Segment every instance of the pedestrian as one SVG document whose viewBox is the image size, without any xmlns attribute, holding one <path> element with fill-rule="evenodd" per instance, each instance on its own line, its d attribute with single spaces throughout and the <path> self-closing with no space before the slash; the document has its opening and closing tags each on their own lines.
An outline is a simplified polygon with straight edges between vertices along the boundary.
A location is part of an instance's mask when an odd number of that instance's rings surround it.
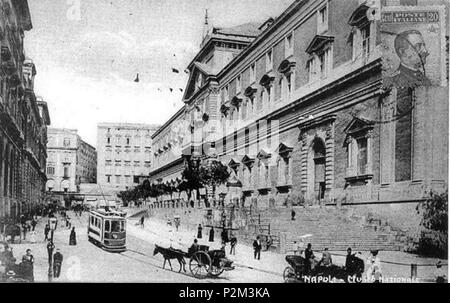
<svg viewBox="0 0 450 303">
<path fill-rule="evenodd" d="M 23 240 L 27 240 L 26 239 L 27 228 L 28 228 L 26 224 L 23 224 L 22 227 L 23 236 Z"/>
<path fill-rule="evenodd" d="M 237 244 L 237 239 L 232 233 L 230 241 L 230 256 L 231 254 L 235 255 L 235 248 Z"/>
<path fill-rule="evenodd" d="M 258 235 L 255 241 L 254 239 L 253 245 L 254 251 L 254 259 L 256 259 L 260 260 L 260 254 L 262 247 L 261 243 L 260 238 Z"/>
<path fill-rule="evenodd" d="M 202 229 L 203 229 L 201 224 L 199 224 L 198 229 L 197 238 L 200 239 L 202 238 Z"/>
<path fill-rule="evenodd" d="M 209 233 L 209 242 L 214 242 L 214 233 L 215 235 L 214 227 L 212 227 Z"/>
<path fill-rule="evenodd" d="M 308 275 L 311 270 L 312 268 L 312 263 L 315 257 L 312 248 L 312 244 L 308 242 L 307 247 L 305 250 L 305 271 Z"/>
<path fill-rule="evenodd" d="M 67 226 L 69 230 L 71 227 L 71 223 L 70 218 L 66 213 L 65 217 L 66 221 L 66 228 Z"/>
<path fill-rule="evenodd" d="M 46 224 L 44 229 L 44 233 L 45 237 L 44 241 L 47 241 L 48 239 L 48 235 L 50 231 L 50 229 L 49 224 Z"/>
<path fill-rule="evenodd" d="M 51 241 L 48 241 L 47 245 L 48 261 L 49 265 L 51 265 L 53 252 L 55 248 L 55 247 L 54 243 L 50 240 Z"/>
<path fill-rule="evenodd" d="M 31 249 L 27 249 L 26 252 L 26 254 L 22 257 L 22 261 L 21 266 L 22 266 L 24 270 L 23 270 L 25 278 L 31 282 L 34 282 L 34 257 L 32 254 L 32 253 Z"/>
<path fill-rule="evenodd" d="M 4 249 L 0 256 L 0 261 L 4 264 L 6 272 L 14 268 L 14 267 L 16 260 L 13 255 L 13 250 L 8 244 L 4 244 Z"/>
<path fill-rule="evenodd" d="M 191 208 L 194 208 L 195 204 L 194 206 L 194 202 L 192 199 L 190 202 Z"/>
<path fill-rule="evenodd" d="M 294 209 L 292 207 L 291 214 L 291 220 L 294 221 L 295 219 L 296 213 Z"/>
<path fill-rule="evenodd" d="M 319 262 L 322 266 L 326 267 L 330 267 L 332 264 L 332 257 L 329 251 L 328 252 L 328 248 L 325 248 L 323 252 L 321 261 Z"/>
<path fill-rule="evenodd" d="M 37 220 L 35 218 L 34 216 L 31 222 L 32 230 L 34 233 L 35 229 L 35 228 L 37 224 Z"/>
<path fill-rule="evenodd" d="M 228 235 L 228 231 L 224 228 L 222 232 L 221 233 L 221 239 L 223 243 L 227 243 L 229 242 Z"/>
<path fill-rule="evenodd" d="M 445 283 L 446 277 L 446 273 L 447 273 L 442 267 L 442 262 L 440 261 L 438 261 L 436 265 L 436 274 L 435 272 L 436 278 L 436 283 Z"/>
<path fill-rule="evenodd" d="M 144 224 L 145 218 L 143 215 L 140 220 L 140 224 L 142 228 L 144 228 Z"/>
<path fill-rule="evenodd" d="M 378 256 L 378 250 L 372 250 L 370 255 L 366 262 L 368 266 L 367 275 L 367 279 L 368 281 L 372 281 L 375 283 L 380 283 L 381 278 L 382 274 L 381 265 L 381 261 L 379 257 Z"/>
<path fill-rule="evenodd" d="M 53 275 L 55 278 L 59 278 L 61 270 L 63 260 L 63 256 L 61 253 L 59 248 L 58 248 L 53 256 Z"/>
<path fill-rule="evenodd" d="M 77 245 L 76 236 L 75 227 L 73 227 L 71 231 L 69 241 L 69 245 L 73 246 Z"/>
</svg>

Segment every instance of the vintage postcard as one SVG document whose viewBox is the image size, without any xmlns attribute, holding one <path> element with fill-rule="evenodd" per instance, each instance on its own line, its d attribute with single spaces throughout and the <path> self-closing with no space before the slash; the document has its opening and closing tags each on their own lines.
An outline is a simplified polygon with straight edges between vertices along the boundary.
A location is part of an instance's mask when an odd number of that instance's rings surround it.
<svg viewBox="0 0 450 303">
<path fill-rule="evenodd" d="M 170 301 L 237 299 L 276 300 L 280 288 L 265 283 L 440 283 L 448 280 L 449 1 L 443 0 L 21 0 L 0 0 L 0 282 L 10 283 L 178 283 L 164 293 Z M 243 284 L 236 286 L 215 286 L 211 283 Z M 153 291 L 163 293 L 163 285 Z"/>
</svg>

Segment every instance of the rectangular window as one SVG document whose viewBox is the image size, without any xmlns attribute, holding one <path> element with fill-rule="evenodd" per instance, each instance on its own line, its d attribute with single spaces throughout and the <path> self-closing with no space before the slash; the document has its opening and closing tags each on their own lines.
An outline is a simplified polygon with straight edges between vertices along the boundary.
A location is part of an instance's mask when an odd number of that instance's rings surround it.
<svg viewBox="0 0 450 303">
<path fill-rule="evenodd" d="M 110 175 L 106 175 L 106 181 L 107 183 L 111 183 L 111 176 Z"/>
<path fill-rule="evenodd" d="M 47 174 L 50 175 L 54 175 L 55 173 L 55 167 L 51 166 L 47 167 Z"/>
<path fill-rule="evenodd" d="M 121 176 L 120 175 L 116 175 L 116 184 L 120 184 L 121 182 Z"/>
<path fill-rule="evenodd" d="M 327 67 L 326 52 L 321 52 L 323 53 L 319 54 L 319 62 L 320 74 L 321 78 L 325 78 L 327 75 Z"/>
<path fill-rule="evenodd" d="M 367 142 L 367 138 L 362 138 L 357 140 L 358 156 L 357 161 L 357 167 L 358 175 L 365 175 L 367 172 L 366 168 L 367 166 Z"/>
<path fill-rule="evenodd" d="M 225 96 L 224 94 L 225 98 L 225 102 L 229 100 L 229 87 L 227 84 L 225 87 Z"/>
<path fill-rule="evenodd" d="M 236 80 L 236 89 L 237 93 L 241 92 L 241 76 L 238 76 Z"/>
<path fill-rule="evenodd" d="M 269 71 L 273 69 L 273 54 L 272 50 L 269 50 L 266 54 L 266 71 Z"/>
<path fill-rule="evenodd" d="M 112 165 L 112 161 L 110 160 L 106 160 L 105 162 L 105 166 L 111 166 Z"/>
<path fill-rule="evenodd" d="M 370 23 L 366 25 L 361 29 L 362 47 L 362 52 L 363 58 L 367 58 L 369 56 L 370 52 L 370 35 L 371 37 Z"/>
<path fill-rule="evenodd" d="M 253 83 L 256 81 L 255 65 L 255 63 L 253 63 L 250 67 L 250 82 Z"/>
<path fill-rule="evenodd" d="M 70 147 L 70 139 L 68 138 L 64 138 L 63 142 L 63 146 L 66 147 Z"/>
<path fill-rule="evenodd" d="M 289 74 L 286 76 L 287 90 L 287 99 L 290 99 L 291 92 L 292 86 L 292 76 L 293 75 Z"/>
<path fill-rule="evenodd" d="M 285 56 L 288 57 L 292 55 L 293 55 L 293 43 L 292 34 L 291 34 L 287 36 L 285 42 Z"/>
<path fill-rule="evenodd" d="M 107 145 L 110 145 L 111 143 L 111 138 L 109 137 L 107 137 Z"/>
<path fill-rule="evenodd" d="M 63 174 L 64 178 L 69 178 L 69 172 L 70 164 L 64 164 L 64 172 Z"/>
<path fill-rule="evenodd" d="M 314 59 L 312 58 L 308 60 L 306 70 L 307 68 L 307 77 L 308 83 L 313 81 L 314 79 L 315 72 L 314 69 Z"/>
<path fill-rule="evenodd" d="M 271 98 L 271 87 L 269 87 L 271 86 L 267 87 L 266 92 L 267 90 L 267 104 L 268 108 L 270 106 Z"/>
<path fill-rule="evenodd" d="M 318 11 L 318 34 L 320 34 L 328 30 L 328 12 L 327 5 L 323 7 Z"/>
</svg>

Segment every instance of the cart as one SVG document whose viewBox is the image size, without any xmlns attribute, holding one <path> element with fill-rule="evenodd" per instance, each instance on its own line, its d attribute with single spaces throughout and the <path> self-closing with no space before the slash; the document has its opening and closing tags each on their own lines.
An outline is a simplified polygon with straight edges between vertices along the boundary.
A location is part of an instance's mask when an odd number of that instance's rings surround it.
<svg viewBox="0 0 450 303">
<path fill-rule="evenodd" d="M 235 266 L 232 266 L 233 261 L 230 260 L 225 257 L 225 252 L 221 250 L 209 250 L 209 246 L 200 245 L 198 250 L 194 252 L 190 250 L 186 255 L 186 257 L 190 258 L 189 265 L 189 269 L 193 276 L 197 278 L 201 279 L 205 278 L 209 276 L 218 277 L 225 271 L 233 270 Z"/>
</svg>

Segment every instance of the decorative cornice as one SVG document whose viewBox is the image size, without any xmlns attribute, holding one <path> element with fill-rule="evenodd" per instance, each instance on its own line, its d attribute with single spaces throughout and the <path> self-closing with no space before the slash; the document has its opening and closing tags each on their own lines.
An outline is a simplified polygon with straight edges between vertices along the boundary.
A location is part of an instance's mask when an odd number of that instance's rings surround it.
<svg viewBox="0 0 450 303">
<path fill-rule="evenodd" d="M 262 77 L 259 83 L 262 86 L 266 87 L 270 86 L 270 84 L 274 81 L 275 77 L 274 73 L 273 72 L 269 72 L 262 76 Z"/>
<path fill-rule="evenodd" d="M 287 74 L 292 73 L 296 65 L 296 61 L 292 59 L 284 59 L 280 64 L 277 71 L 283 74 Z"/>
<path fill-rule="evenodd" d="M 231 101 L 230 104 L 236 107 L 239 107 L 240 103 L 244 100 L 238 96 L 234 96 Z"/>
<path fill-rule="evenodd" d="M 306 51 L 308 54 L 312 54 L 318 51 L 323 49 L 328 43 L 332 43 L 333 42 L 335 38 L 331 36 L 316 35 L 312 40 L 308 47 L 307 47 Z"/>
<path fill-rule="evenodd" d="M 255 85 L 251 85 L 246 88 L 244 92 L 244 96 L 249 97 L 247 98 L 251 98 L 257 91 L 257 87 L 256 89 Z"/>
</svg>

